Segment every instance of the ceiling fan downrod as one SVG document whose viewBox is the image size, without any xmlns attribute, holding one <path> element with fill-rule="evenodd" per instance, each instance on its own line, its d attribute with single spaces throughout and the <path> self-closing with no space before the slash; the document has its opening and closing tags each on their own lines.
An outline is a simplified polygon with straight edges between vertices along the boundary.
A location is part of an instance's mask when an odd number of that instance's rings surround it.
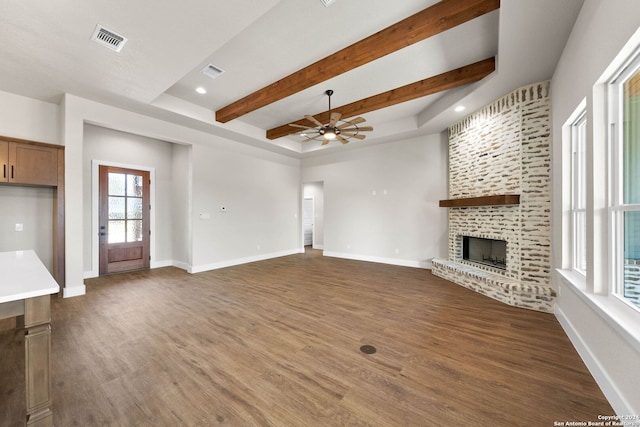
<svg viewBox="0 0 640 427">
<path fill-rule="evenodd" d="M 325 93 L 329 98 L 329 115 L 331 112 L 331 97 L 333 94 L 334 93 L 333 90 L 329 89 L 330 90 L 325 91 Z"/>
<path fill-rule="evenodd" d="M 331 126 L 330 122 L 318 131 L 322 135 L 327 139 L 332 140 L 336 138 L 339 133 L 340 135 L 340 131 L 336 126 Z M 331 106 L 331 97 L 334 91 L 330 89 L 324 93 L 328 96 L 329 116 L 329 120 L 331 120 L 332 111 Z"/>
<path fill-rule="evenodd" d="M 327 139 L 331 139 L 331 140 L 335 139 L 340 133 L 340 129 L 334 126 L 331 126 L 331 121 L 319 130 L 320 135 L 324 136 Z M 331 95 L 333 95 L 333 91 L 330 89 L 325 92 L 329 98 L 329 120 L 331 120 Z"/>
</svg>

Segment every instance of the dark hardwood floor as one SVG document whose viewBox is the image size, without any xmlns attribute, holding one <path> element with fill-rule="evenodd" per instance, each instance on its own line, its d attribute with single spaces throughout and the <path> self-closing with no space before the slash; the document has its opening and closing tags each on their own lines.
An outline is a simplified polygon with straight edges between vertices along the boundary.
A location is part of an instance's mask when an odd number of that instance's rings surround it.
<svg viewBox="0 0 640 427">
<path fill-rule="evenodd" d="M 425 270 L 322 257 L 316 250 L 301 254 L 192 275 L 173 267 L 115 275 L 87 280 L 87 295 L 68 299 L 54 298 L 52 305 L 52 380 L 54 421 L 56 426 L 210 426 L 553 426 L 555 421 L 596 421 L 598 415 L 614 413 L 553 315 L 508 306 L 434 276 Z M 21 425 L 24 408 L 23 337 L 4 320 L 0 340 L 0 426 Z M 365 344 L 374 346 L 378 352 L 368 355 L 359 350 Z"/>
</svg>

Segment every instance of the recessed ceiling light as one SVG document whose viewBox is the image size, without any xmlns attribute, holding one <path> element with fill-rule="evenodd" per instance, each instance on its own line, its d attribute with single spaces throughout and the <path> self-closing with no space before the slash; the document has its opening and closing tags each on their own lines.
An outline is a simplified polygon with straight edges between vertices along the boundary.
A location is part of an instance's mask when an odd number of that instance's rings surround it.
<svg viewBox="0 0 640 427">
<path fill-rule="evenodd" d="M 459 112 L 464 111 L 465 109 L 465 107 L 461 105 L 460 105 L 456 107 L 455 107 L 454 111 Z"/>
<path fill-rule="evenodd" d="M 197 93 L 202 94 L 206 94 L 207 92 L 205 88 L 201 87 L 198 87 L 195 89 Z"/>
</svg>

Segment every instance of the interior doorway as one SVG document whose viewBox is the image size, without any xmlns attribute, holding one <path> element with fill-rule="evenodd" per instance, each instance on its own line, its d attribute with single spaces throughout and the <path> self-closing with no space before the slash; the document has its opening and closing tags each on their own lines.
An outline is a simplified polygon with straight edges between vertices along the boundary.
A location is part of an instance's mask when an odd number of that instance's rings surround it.
<svg viewBox="0 0 640 427">
<path fill-rule="evenodd" d="M 99 275 L 145 268 L 150 268 L 150 182 L 149 171 L 129 169 L 120 167 L 99 165 Z"/>
<path fill-rule="evenodd" d="M 302 218 L 303 240 L 305 248 L 310 246 L 314 249 L 324 249 L 324 184 L 321 180 L 316 182 L 303 183 L 303 209 Z"/>
<path fill-rule="evenodd" d="M 304 247 L 313 246 L 313 239 L 314 231 L 313 233 L 314 223 L 314 199 L 305 197 L 303 201 L 303 225 Z"/>
</svg>

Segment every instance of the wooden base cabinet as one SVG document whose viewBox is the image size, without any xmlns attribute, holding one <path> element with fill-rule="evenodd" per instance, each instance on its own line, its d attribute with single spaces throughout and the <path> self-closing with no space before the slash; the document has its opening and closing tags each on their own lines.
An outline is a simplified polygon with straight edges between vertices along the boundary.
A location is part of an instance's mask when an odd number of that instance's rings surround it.
<svg viewBox="0 0 640 427">
<path fill-rule="evenodd" d="M 0 252 L 0 270 L 4 278 L 0 283 L 0 319 L 12 317 L 16 317 L 16 329 L 24 329 L 24 355 L 26 426 L 49 427 L 53 425 L 51 381 L 51 319 L 50 296 L 60 291 L 59 286 L 33 250 L 22 250 L 10 252 Z M 0 349 L 0 358 L 4 358 L 4 349 Z"/>
<path fill-rule="evenodd" d="M 27 426 L 53 426 L 52 419 L 51 403 L 52 405 L 50 378 L 51 333 L 50 318 L 50 296 L 46 295 L 25 300 L 24 326 L 25 330 L 25 370 Z"/>
</svg>

